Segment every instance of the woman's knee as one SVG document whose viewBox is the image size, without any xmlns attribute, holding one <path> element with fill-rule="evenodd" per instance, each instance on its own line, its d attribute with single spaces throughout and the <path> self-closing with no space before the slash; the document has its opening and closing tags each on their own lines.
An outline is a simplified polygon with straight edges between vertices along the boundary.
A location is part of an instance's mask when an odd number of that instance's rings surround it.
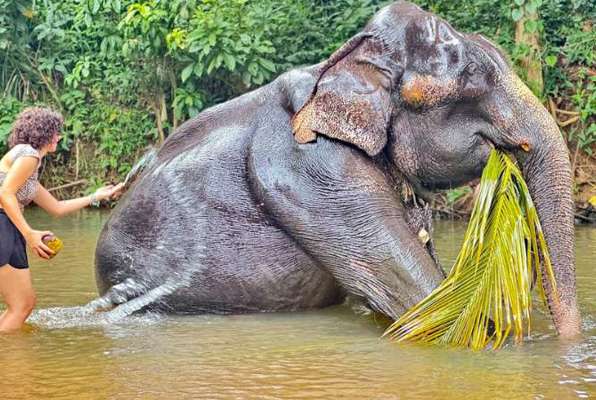
<svg viewBox="0 0 596 400">
<path fill-rule="evenodd" d="M 33 310 L 36 304 L 37 299 L 34 292 L 30 292 L 28 293 L 24 293 L 20 298 L 15 301 L 11 302 L 7 304 L 9 310 L 20 315 L 29 315 Z"/>
</svg>

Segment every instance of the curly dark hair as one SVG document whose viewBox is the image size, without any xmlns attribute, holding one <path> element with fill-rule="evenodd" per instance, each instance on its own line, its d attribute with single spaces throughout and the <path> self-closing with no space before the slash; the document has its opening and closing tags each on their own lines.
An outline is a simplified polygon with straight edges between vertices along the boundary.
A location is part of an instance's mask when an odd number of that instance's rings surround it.
<svg viewBox="0 0 596 400">
<path fill-rule="evenodd" d="M 38 151 L 44 146 L 51 143 L 54 134 L 61 131 L 64 122 L 61 114 L 51 109 L 43 107 L 28 107 L 21 111 L 14 122 L 12 128 L 8 141 L 9 147 L 11 148 L 18 144 L 29 144 Z"/>
</svg>

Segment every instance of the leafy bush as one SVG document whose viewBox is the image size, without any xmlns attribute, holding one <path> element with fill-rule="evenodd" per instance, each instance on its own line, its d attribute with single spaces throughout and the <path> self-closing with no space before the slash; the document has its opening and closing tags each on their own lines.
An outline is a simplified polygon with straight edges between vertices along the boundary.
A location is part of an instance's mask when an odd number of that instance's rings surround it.
<svg viewBox="0 0 596 400">
<path fill-rule="evenodd" d="M 65 113 L 67 124 L 60 160 L 68 172 L 73 170 L 72 144 L 78 141 L 95 149 L 97 170 L 107 169 L 113 174 L 122 176 L 136 155 L 138 147 L 163 139 L 183 121 L 212 105 L 244 93 L 272 80 L 279 74 L 291 68 L 320 62 L 363 27 L 372 14 L 389 1 L 369 0 L 264 0 L 257 2 L 245 0 L 143 0 L 91 0 L 79 2 L 66 1 L 0 0 L 0 81 L 4 95 L 1 105 L 4 128 L 20 107 L 15 102 L 49 104 Z M 533 28 L 539 31 L 542 39 L 545 82 L 544 96 L 555 100 L 557 107 L 578 113 L 577 121 L 565 128 L 572 146 L 589 153 L 594 145 L 594 77 L 589 72 L 593 65 L 595 36 L 592 27 L 596 5 L 588 0 L 513 0 L 497 3 L 491 0 L 456 2 L 445 0 L 415 0 L 419 5 L 447 19 L 455 28 L 468 32 L 480 32 L 501 45 L 515 59 L 524 51 L 514 44 L 514 11 L 536 6 L 541 19 Z"/>
<path fill-rule="evenodd" d="M 8 150 L 7 143 L 8 137 L 10 134 L 11 128 L 14 120 L 18 114 L 25 105 L 13 97 L 5 97 L 0 102 L 0 154 L 4 154 Z"/>
</svg>

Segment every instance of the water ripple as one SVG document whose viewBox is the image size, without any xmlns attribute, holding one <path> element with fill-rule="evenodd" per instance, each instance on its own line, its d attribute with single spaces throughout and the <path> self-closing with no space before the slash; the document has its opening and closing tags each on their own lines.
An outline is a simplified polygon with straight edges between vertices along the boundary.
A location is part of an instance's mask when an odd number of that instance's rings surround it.
<svg viewBox="0 0 596 400">
<path fill-rule="evenodd" d="M 142 315 L 135 315 L 124 317 L 116 321 L 109 317 L 107 313 L 94 311 L 84 306 L 77 306 L 73 307 L 56 307 L 37 310 L 33 312 L 28 321 L 30 323 L 43 329 L 56 329 L 77 328 L 99 326 L 130 325 L 141 327 L 147 325 L 157 323 L 162 319 L 161 315 L 153 313 L 146 313 Z"/>
<path fill-rule="evenodd" d="M 573 342 L 562 342 L 556 336 L 547 313 L 535 312 L 532 337 L 519 346 L 510 344 L 498 352 L 476 352 L 416 344 L 392 344 L 380 338 L 384 328 L 370 316 L 356 314 L 350 307 L 336 307 L 314 312 L 226 316 L 164 316 L 156 314 L 132 315 L 115 322 L 78 304 L 88 303 L 96 294 L 91 265 L 97 232 L 102 220 L 95 214 L 83 214 L 81 218 L 52 221 L 52 228 L 64 239 L 66 246 L 61 255 L 48 264 L 33 260 L 32 270 L 41 308 L 28 321 L 35 326 L 34 332 L 0 336 L 0 396 L 1 400 L 58 399 L 346 399 L 540 399 L 579 399 L 595 397 L 596 371 L 596 276 L 593 266 L 596 230 L 578 229 L 577 274 L 579 300 L 583 317 L 583 337 Z M 438 250 L 444 260 L 454 259 L 465 225 L 438 223 L 436 231 Z M 31 218 L 42 230 L 47 220 Z"/>
</svg>

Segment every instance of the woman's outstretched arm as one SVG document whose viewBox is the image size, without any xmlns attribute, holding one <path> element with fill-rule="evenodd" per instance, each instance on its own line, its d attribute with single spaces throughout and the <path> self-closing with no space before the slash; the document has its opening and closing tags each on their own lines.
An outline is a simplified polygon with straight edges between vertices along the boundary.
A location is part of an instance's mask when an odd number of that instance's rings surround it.
<svg viewBox="0 0 596 400">
<path fill-rule="evenodd" d="M 90 205 L 95 201 L 100 201 L 105 200 L 119 196 L 123 187 L 123 184 L 113 185 L 109 185 L 101 188 L 91 195 L 73 199 L 60 201 L 55 198 L 48 190 L 38 183 L 38 187 L 36 195 L 33 201 L 39 206 L 52 215 L 60 217 L 79 210 Z"/>
</svg>

